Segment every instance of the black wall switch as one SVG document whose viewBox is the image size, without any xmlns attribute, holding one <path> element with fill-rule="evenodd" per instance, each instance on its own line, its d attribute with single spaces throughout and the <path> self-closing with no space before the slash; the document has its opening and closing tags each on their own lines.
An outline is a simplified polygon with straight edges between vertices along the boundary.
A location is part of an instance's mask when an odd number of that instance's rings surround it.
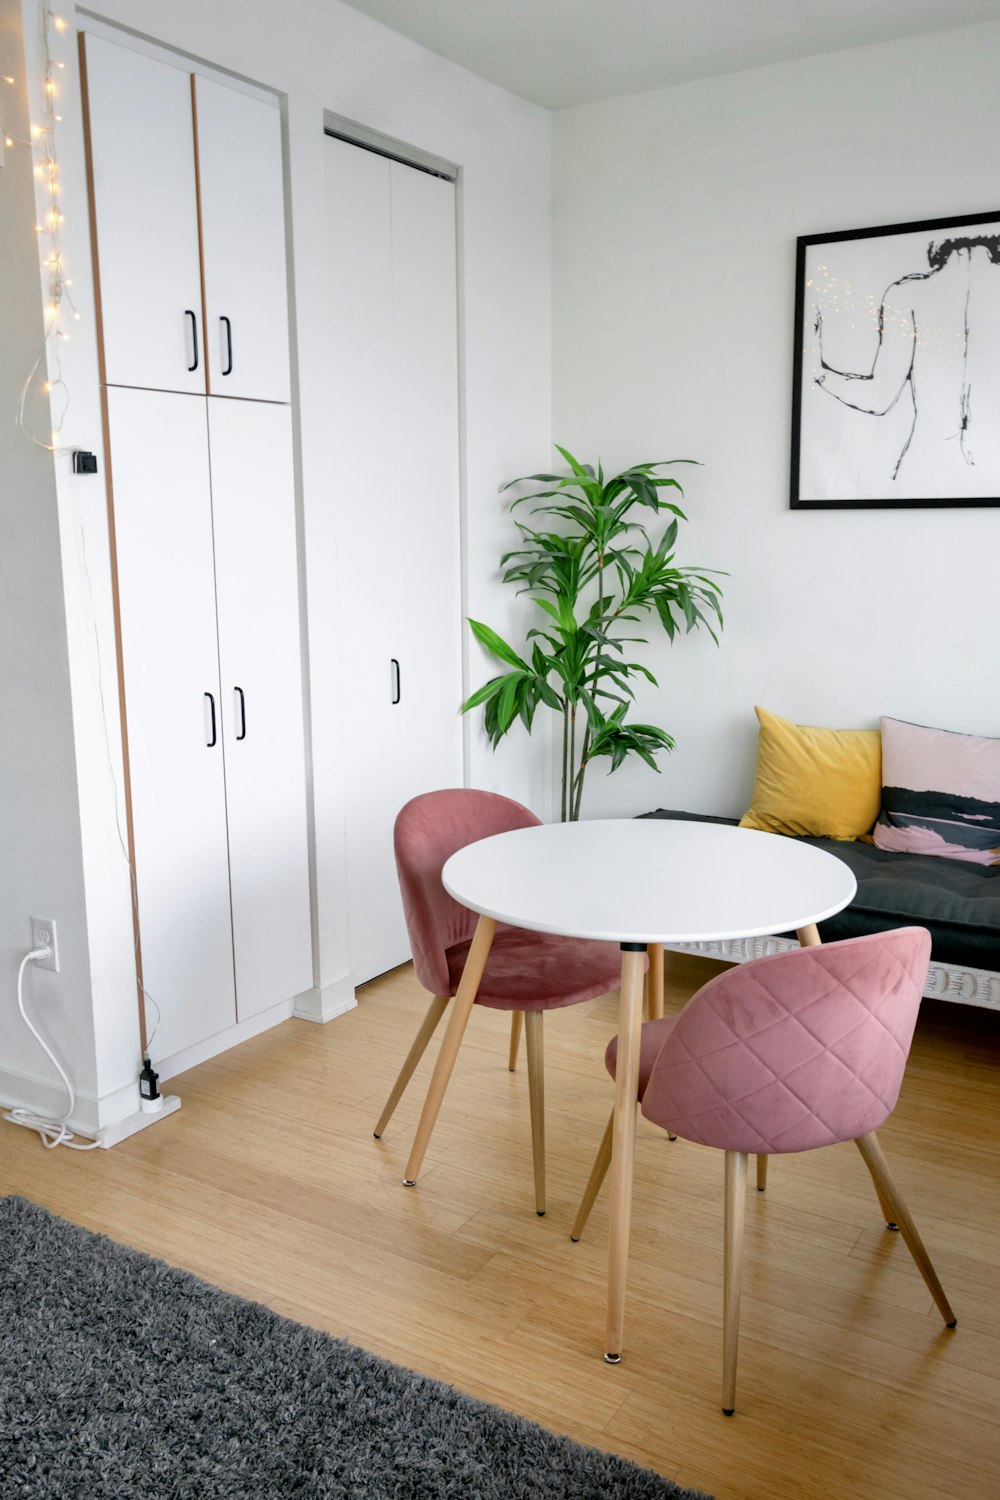
<svg viewBox="0 0 1000 1500">
<path fill-rule="evenodd" d="M 74 473 L 81 474 L 96 474 L 98 469 L 96 454 L 82 450 L 74 450 L 72 454 L 72 468 Z"/>
</svg>

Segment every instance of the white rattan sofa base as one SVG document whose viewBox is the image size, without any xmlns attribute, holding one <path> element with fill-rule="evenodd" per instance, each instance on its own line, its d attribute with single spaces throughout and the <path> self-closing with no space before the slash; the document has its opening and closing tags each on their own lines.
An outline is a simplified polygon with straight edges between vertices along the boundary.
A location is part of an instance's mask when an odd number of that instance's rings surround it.
<svg viewBox="0 0 1000 1500">
<path fill-rule="evenodd" d="M 954 1001 L 1000 1011 L 1000 974 L 933 961 L 929 967 L 924 990 L 925 997 Z M 796 947 L 795 940 L 774 936 L 693 943 L 678 943 L 666 945 L 672 951 L 697 954 L 729 962 L 739 962 Z"/>
</svg>

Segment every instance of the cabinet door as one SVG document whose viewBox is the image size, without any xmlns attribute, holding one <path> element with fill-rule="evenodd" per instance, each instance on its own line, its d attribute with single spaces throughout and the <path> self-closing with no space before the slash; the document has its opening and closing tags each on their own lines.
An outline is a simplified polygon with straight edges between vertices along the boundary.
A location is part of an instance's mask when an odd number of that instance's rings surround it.
<svg viewBox="0 0 1000 1500">
<path fill-rule="evenodd" d="M 278 405 L 212 398 L 208 401 L 230 860 L 237 1009 L 241 1021 L 311 986 L 312 961 L 297 548 L 290 408 Z"/>
<path fill-rule="evenodd" d="M 220 690 L 219 686 L 206 406 L 205 398 L 114 388 L 108 392 L 109 427 L 137 895 L 144 985 L 161 1012 L 152 1053 L 154 1059 L 169 1056 L 234 1024 L 235 1011 Z"/>
<path fill-rule="evenodd" d="M 328 342 L 332 385 L 330 432 L 331 495 L 341 547 L 337 584 L 342 605 L 348 889 L 349 942 L 352 977 L 357 984 L 402 963 L 410 956 L 393 855 L 393 823 L 402 801 L 404 738 L 399 690 L 412 690 L 405 659 L 401 606 L 398 499 L 396 481 L 395 388 L 390 177 L 390 160 L 329 137 L 325 142 L 331 319 Z M 420 631 L 419 619 L 406 622 L 411 643 Z"/>
<path fill-rule="evenodd" d="M 190 73 L 88 34 L 85 49 L 93 213 L 95 219 L 105 381 L 109 384 L 188 392 L 205 392 L 205 361 Z"/>
<path fill-rule="evenodd" d="M 275 106 L 199 76 L 195 80 L 199 177 L 207 327 L 206 340 L 211 394 L 289 402 L 290 392 L 284 202 L 280 112 Z"/>
</svg>

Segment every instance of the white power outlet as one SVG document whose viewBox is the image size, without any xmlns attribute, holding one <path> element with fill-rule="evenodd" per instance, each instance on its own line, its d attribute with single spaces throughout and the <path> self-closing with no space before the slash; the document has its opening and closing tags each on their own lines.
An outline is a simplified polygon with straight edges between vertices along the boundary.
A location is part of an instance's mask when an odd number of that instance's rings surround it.
<svg viewBox="0 0 1000 1500">
<path fill-rule="evenodd" d="M 54 920 L 34 916 L 31 920 L 32 932 L 32 948 L 39 948 L 47 946 L 51 949 L 48 957 L 36 960 L 37 967 L 58 972 L 60 968 L 56 924 Z"/>
</svg>

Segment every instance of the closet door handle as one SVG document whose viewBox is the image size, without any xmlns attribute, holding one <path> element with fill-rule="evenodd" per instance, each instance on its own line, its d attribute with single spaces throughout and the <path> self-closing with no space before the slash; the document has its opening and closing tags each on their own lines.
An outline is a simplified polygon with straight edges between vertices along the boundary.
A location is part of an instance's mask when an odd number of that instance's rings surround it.
<svg viewBox="0 0 1000 1500">
<path fill-rule="evenodd" d="M 391 665 L 394 670 L 394 677 L 393 696 L 391 702 L 393 707 L 401 702 L 401 674 L 399 661 L 395 658 L 390 658 Z"/>
<path fill-rule="evenodd" d="M 238 742 L 244 740 L 246 735 L 245 695 L 242 688 L 235 686 L 234 693 L 239 695 L 240 730 L 235 737 Z"/>
<path fill-rule="evenodd" d="M 185 311 L 185 316 L 191 319 L 191 327 L 193 362 L 187 368 L 189 372 L 197 371 L 199 363 L 197 319 L 195 312 L 189 309 Z"/>
<path fill-rule="evenodd" d="M 215 704 L 213 695 L 209 692 L 205 692 L 204 696 L 208 701 L 210 712 L 211 732 L 211 737 L 206 743 L 206 748 L 213 748 L 217 742 L 217 726 Z"/>
<path fill-rule="evenodd" d="M 220 316 L 220 322 L 225 325 L 227 349 L 227 362 L 226 367 L 222 369 L 221 374 L 226 377 L 232 373 L 233 365 L 232 338 L 231 322 L 229 318 L 225 316 Z"/>
</svg>

